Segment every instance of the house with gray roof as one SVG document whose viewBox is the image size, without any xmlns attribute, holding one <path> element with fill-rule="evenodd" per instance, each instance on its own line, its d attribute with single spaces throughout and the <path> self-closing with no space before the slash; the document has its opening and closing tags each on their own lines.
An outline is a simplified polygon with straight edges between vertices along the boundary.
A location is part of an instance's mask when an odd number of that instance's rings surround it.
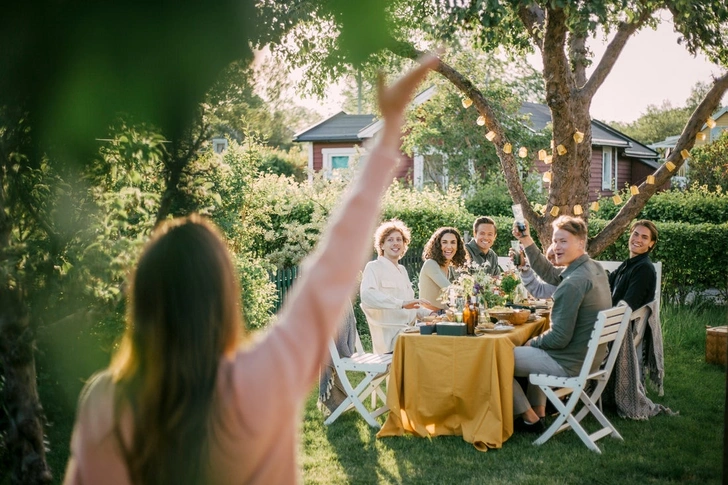
<svg viewBox="0 0 728 485">
<path fill-rule="evenodd" d="M 639 185 L 659 167 L 657 152 L 600 121 L 592 120 L 592 160 L 589 192 L 591 200 L 613 195 L 616 190 L 621 190 L 626 185 Z M 294 142 L 309 142 L 309 172 L 323 172 L 328 177 L 338 168 L 347 168 L 352 159 L 362 152 L 362 144 L 381 130 L 382 122 L 373 115 L 350 115 L 342 111 L 295 135 Z M 527 102 L 522 105 L 520 113 L 528 116 L 527 126 L 534 131 L 543 131 L 551 122 L 550 109 L 545 105 Z M 404 162 L 400 167 L 397 177 L 407 180 L 420 188 L 423 175 L 423 156 L 416 154 L 412 158 L 403 154 Z M 427 100 L 435 88 L 430 88 L 416 97 L 413 103 L 418 104 Z M 538 160 L 534 160 L 534 167 L 541 174 L 549 170 L 549 166 Z"/>
<path fill-rule="evenodd" d="M 613 195 L 616 190 L 620 190 L 627 185 L 638 185 L 645 181 L 647 176 L 655 172 L 659 166 L 659 154 L 654 150 L 600 121 L 592 119 L 592 157 L 589 190 L 589 201 Z M 551 115 L 548 106 L 542 104 L 525 102 L 519 110 L 520 114 L 525 115 L 529 118 L 528 126 L 535 131 L 543 131 L 551 122 Z M 542 174 L 549 170 L 549 166 L 539 160 L 534 160 L 534 166 Z M 661 188 L 670 188 L 669 184 Z"/>
</svg>

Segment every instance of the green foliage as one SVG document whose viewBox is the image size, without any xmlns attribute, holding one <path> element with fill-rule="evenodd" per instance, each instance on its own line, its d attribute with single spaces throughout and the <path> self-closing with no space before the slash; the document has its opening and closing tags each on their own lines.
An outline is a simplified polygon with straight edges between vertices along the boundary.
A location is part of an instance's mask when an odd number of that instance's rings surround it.
<svg viewBox="0 0 728 485">
<path fill-rule="evenodd" d="M 467 194 L 465 202 L 466 207 L 471 214 L 494 216 L 503 216 L 507 217 L 512 216 L 512 210 L 513 200 L 510 195 L 506 182 L 500 172 L 485 183 L 479 184 L 471 191 Z M 524 181 L 524 189 L 528 195 L 528 199 L 534 204 L 538 203 L 545 204 L 547 195 L 541 188 L 540 180 L 529 176 Z"/>
<path fill-rule="evenodd" d="M 688 175 L 690 180 L 695 184 L 704 185 L 711 188 L 720 188 L 723 193 L 728 193 L 728 132 L 723 132 L 721 136 L 716 140 L 712 142 L 693 149 L 690 154 Z"/>
<path fill-rule="evenodd" d="M 638 119 L 631 123 L 611 122 L 609 124 L 618 130 L 638 141 L 644 144 L 652 144 L 663 140 L 667 137 L 681 133 L 693 110 L 689 108 L 673 108 L 670 102 L 665 100 L 659 108 L 655 105 L 648 105 L 645 112 Z"/>
<path fill-rule="evenodd" d="M 709 190 L 708 187 L 695 184 L 685 191 L 676 189 L 659 192 L 650 199 L 637 218 L 665 222 L 671 221 L 676 222 L 705 223 L 720 224 L 728 221 L 728 193 L 719 188 L 714 191 Z M 599 200 L 599 211 L 592 213 L 593 217 L 606 220 L 613 218 L 621 210 L 622 204 L 616 206 L 610 197 Z M 620 193 L 623 201 L 627 201 L 630 196 L 629 190 L 625 190 Z"/>
<path fill-rule="evenodd" d="M 278 175 L 282 175 L 293 178 L 299 182 L 304 180 L 306 175 L 307 158 L 301 146 L 294 146 L 287 152 L 277 149 L 264 150 L 259 170 L 263 172 L 267 172 Z"/>
<path fill-rule="evenodd" d="M 461 233 L 472 226 L 473 216 L 466 210 L 459 187 L 451 187 L 446 193 L 430 188 L 425 188 L 420 191 L 396 182 L 390 188 L 385 196 L 383 203 L 383 219 L 399 218 L 410 228 L 412 236 L 410 246 L 417 248 L 423 247 L 437 228 L 444 226 L 452 226 L 458 228 Z"/>
</svg>

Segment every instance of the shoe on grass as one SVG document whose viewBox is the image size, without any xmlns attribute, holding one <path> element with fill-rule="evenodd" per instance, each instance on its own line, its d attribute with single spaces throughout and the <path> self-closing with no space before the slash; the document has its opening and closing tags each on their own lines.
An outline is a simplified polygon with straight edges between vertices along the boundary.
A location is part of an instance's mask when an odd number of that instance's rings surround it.
<svg viewBox="0 0 728 485">
<path fill-rule="evenodd" d="M 540 419 L 533 423 L 529 423 L 525 421 L 522 417 L 519 417 L 514 420 L 514 431 L 524 433 L 537 433 L 539 434 L 545 432 L 545 426 L 542 419 Z"/>
</svg>

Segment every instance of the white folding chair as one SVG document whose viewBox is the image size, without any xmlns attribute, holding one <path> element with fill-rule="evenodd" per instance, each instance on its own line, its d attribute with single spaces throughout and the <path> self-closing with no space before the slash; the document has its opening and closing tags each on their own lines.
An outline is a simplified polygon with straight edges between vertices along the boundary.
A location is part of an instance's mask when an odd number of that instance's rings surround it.
<svg viewBox="0 0 728 485">
<path fill-rule="evenodd" d="M 595 403 L 599 400 L 611 373 L 630 322 L 631 308 L 625 305 L 599 312 L 588 346 L 588 350 L 579 375 L 574 377 L 563 377 L 532 373 L 529 377 L 531 383 L 539 386 L 558 411 L 559 415 L 552 424 L 533 444 L 542 445 L 556 433 L 572 428 L 589 449 L 601 453 L 595 442 L 605 436 L 610 435 L 615 438 L 623 439 Z M 587 433 L 580 423 L 589 412 L 593 415 L 602 427 L 591 434 Z M 611 341 L 611 348 L 606 359 L 594 360 L 598 353 L 604 356 L 604 349 Z M 576 415 L 572 414 L 580 400 L 584 405 Z M 591 381 L 596 381 L 596 386 L 588 390 L 586 384 Z M 568 399 L 562 403 L 561 398 L 568 395 Z"/>
<path fill-rule="evenodd" d="M 346 393 L 347 397 L 331 414 L 324 422 L 325 425 L 330 425 L 344 412 L 352 408 L 357 410 L 370 426 L 377 428 L 381 428 L 376 418 L 389 410 L 386 404 L 386 396 L 381 386 L 388 375 L 392 359 L 392 354 L 376 354 L 364 352 L 359 336 L 357 331 L 355 347 L 356 353 L 347 358 L 340 357 L 333 339 L 329 340 L 329 348 L 334 368 Z M 355 389 L 350 382 L 348 372 L 357 372 L 365 374 Z M 363 399 L 371 393 L 371 412 L 363 405 Z M 381 399 L 382 405 L 375 409 L 377 398 Z"/>
</svg>

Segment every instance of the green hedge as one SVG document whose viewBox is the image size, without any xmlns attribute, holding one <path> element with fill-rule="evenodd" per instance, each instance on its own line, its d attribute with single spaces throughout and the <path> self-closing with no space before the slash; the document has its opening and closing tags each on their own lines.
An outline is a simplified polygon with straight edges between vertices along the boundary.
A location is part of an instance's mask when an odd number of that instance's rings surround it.
<svg viewBox="0 0 728 485">
<path fill-rule="evenodd" d="M 648 219 L 653 221 L 670 222 L 688 222 L 692 224 L 703 223 L 719 224 L 728 222 L 728 193 L 719 189 L 712 191 L 706 187 L 694 185 L 686 191 L 675 189 L 658 193 L 651 198 L 638 216 L 639 219 Z M 600 199 L 600 209 L 592 215 L 600 219 L 611 220 L 618 212 L 623 205 L 616 206 L 610 198 Z M 625 202 L 630 196 L 629 191 L 625 190 L 621 194 Z"/>
</svg>

